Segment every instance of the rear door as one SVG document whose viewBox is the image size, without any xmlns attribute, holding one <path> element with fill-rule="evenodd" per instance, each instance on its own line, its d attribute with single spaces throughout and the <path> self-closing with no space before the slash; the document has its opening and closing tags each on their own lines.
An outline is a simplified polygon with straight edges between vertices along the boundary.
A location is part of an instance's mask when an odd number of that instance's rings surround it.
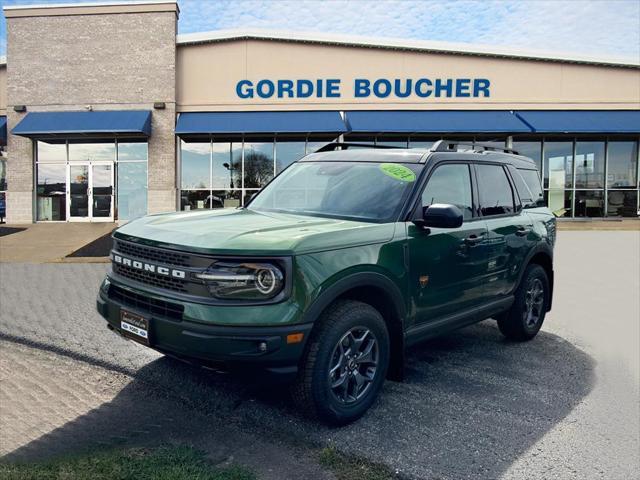
<svg viewBox="0 0 640 480">
<path fill-rule="evenodd" d="M 476 214 L 471 172 L 471 166 L 467 163 L 458 162 L 439 164 L 433 169 L 421 194 L 421 205 L 423 209 L 434 203 L 443 203 L 457 205 L 464 214 L 464 221 L 461 227 L 453 229 L 436 228 L 422 229 L 408 222 L 410 293 L 414 303 L 416 324 L 423 324 L 477 305 L 481 303 L 483 290 L 481 276 L 486 270 L 486 258 L 483 252 L 485 239 L 487 233 L 484 220 Z"/>
<path fill-rule="evenodd" d="M 475 168 L 480 204 L 480 211 L 486 223 L 487 231 L 487 268 L 484 285 L 484 294 L 487 301 L 510 293 L 515 289 L 521 268 L 525 260 L 528 251 L 533 243 L 532 221 L 523 209 L 519 198 L 505 166 L 500 164 L 476 163 Z"/>
</svg>

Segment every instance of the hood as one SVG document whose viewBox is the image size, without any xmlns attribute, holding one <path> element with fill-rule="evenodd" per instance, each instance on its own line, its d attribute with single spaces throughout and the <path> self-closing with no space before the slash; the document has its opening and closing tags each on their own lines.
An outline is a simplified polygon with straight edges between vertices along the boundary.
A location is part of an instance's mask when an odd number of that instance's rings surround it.
<svg viewBox="0 0 640 480">
<path fill-rule="evenodd" d="M 269 212 L 232 208 L 234 209 L 206 210 L 191 212 L 181 212 L 148 216 L 131 222 L 116 230 L 114 237 L 134 240 L 148 245 L 209 254 L 276 255 L 289 255 L 314 252 L 389 241 L 394 235 L 394 223 L 382 224 Z"/>
</svg>

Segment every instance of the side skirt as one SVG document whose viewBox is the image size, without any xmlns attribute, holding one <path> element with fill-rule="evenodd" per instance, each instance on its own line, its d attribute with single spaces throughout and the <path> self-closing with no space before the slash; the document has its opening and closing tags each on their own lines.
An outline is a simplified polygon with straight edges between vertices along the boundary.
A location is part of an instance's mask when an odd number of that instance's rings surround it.
<svg viewBox="0 0 640 480">
<path fill-rule="evenodd" d="M 491 301 L 480 306 L 469 309 L 431 321 L 410 327 L 405 333 L 405 345 L 409 346 L 417 343 L 440 335 L 481 321 L 492 316 L 503 312 L 509 309 L 514 301 L 514 296 L 511 295 L 500 299 Z"/>
</svg>

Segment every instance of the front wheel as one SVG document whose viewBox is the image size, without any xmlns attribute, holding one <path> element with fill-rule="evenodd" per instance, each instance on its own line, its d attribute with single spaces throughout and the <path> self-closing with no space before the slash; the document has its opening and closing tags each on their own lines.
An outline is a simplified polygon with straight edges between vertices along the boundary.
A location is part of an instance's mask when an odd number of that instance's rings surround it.
<svg viewBox="0 0 640 480">
<path fill-rule="evenodd" d="M 525 341 L 534 338 L 543 324 L 550 298 L 549 280 L 545 271 L 540 265 L 530 264 L 526 269 L 516 292 L 514 302 L 510 309 L 498 318 L 498 326 L 502 334 L 507 338 L 518 341 Z"/>
<path fill-rule="evenodd" d="M 294 399 L 300 409 L 308 415 L 332 424 L 341 425 L 354 421 L 360 417 L 368 410 L 375 400 L 385 379 L 389 361 L 390 352 L 388 332 L 384 320 L 378 311 L 370 305 L 356 301 L 346 300 L 337 303 L 329 308 L 322 316 L 309 341 L 297 380 L 292 389 Z"/>
</svg>

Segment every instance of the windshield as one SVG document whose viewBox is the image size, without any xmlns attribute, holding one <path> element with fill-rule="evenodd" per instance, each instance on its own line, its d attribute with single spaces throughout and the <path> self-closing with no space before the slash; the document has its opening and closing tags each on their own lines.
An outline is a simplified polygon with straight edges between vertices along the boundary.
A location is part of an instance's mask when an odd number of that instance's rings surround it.
<svg viewBox="0 0 640 480">
<path fill-rule="evenodd" d="M 251 201 L 248 208 L 254 210 L 263 210 L 308 215 L 351 219 L 381 223 L 395 221 L 404 202 L 415 182 L 421 165 L 413 164 L 337 162 L 301 162 L 292 165 L 276 178 Z"/>
</svg>

